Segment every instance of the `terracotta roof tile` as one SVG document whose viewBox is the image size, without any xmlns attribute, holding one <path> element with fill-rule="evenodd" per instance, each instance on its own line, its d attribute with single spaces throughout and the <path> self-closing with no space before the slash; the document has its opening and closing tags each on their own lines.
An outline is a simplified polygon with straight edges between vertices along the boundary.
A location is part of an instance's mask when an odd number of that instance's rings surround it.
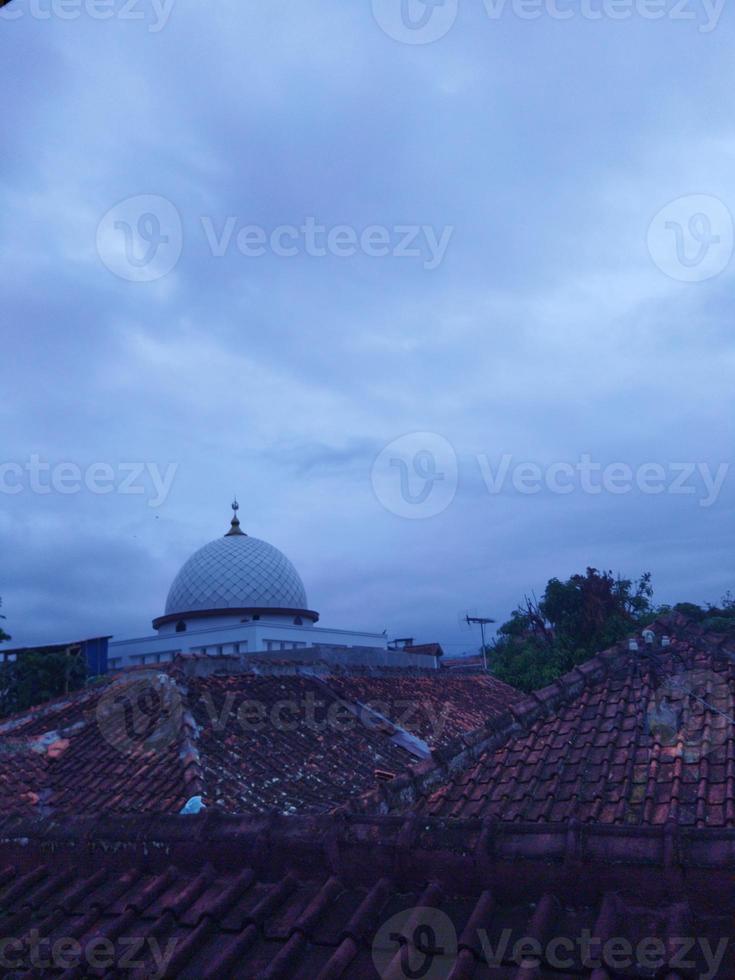
<svg viewBox="0 0 735 980">
<path fill-rule="evenodd" d="M 329 671 L 260 664 L 247 671 L 232 659 L 217 665 L 220 673 L 210 673 L 210 664 L 181 663 L 167 669 L 124 672 L 104 683 L 0 722 L 0 791 L 0 814 L 18 812 L 179 812 L 190 799 L 201 796 L 205 805 L 233 812 L 323 810 L 340 805 L 384 780 L 404 772 L 411 763 L 505 709 L 518 694 L 486 677 L 446 677 L 437 670 Z"/>
<path fill-rule="evenodd" d="M 87 975 L 81 950 L 105 938 L 114 961 L 105 975 L 124 973 L 123 957 L 134 939 L 144 976 L 156 970 L 155 955 L 166 956 L 166 975 L 187 978 L 402 978 L 399 936 L 409 944 L 431 927 L 437 940 L 432 976 L 486 980 L 532 978 L 673 977 L 680 938 L 696 937 L 689 977 L 707 973 L 702 939 L 715 951 L 723 938 L 728 940 L 716 977 L 733 976 L 735 965 L 730 925 L 735 911 L 732 877 L 735 867 L 735 831 L 588 828 L 583 834 L 569 826 L 495 825 L 465 821 L 452 826 L 425 818 L 403 824 L 390 818 L 234 818 L 213 814 L 196 817 L 76 819 L 54 822 L 20 819 L 0 821 L 0 918 L 5 954 L 15 958 L 17 970 L 4 969 L 11 978 L 34 966 L 34 949 L 49 955 L 50 940 L 77 939 L 78 945 L 70 974 Z M 629 967 L 604 973 L 604 943 L 613 938 L 630 945 Z M 656 943 L 658 961 L 649 967 L 635 950 L 642 942 Z M 523 964 L 515 943 L 535 941 L 541 953 Z M 554 939 L 570 943 L 566 968 L 554 964 Z M 505 943 L 501 964 L 488 966 L 488 955 Z"/>
<path fill-rule="evenodd" d="M 372 677 L 353 675 L 330 677 L 329 685 L 345 699 L 374 706 L 394 722 L 406 727 L 426 741 L 431 748 L 448 744 L 467 732 L 480 727 L 490 719 L 506 713 L 510 705 L 520 700 L 520 693 L 497 679 L 486 675 L 460 676 L 432 673 L 415 676 Z"/>
<path fill-rule="evenodd" d="M 630 825 L 661 825 L 670 821 L 698 827 L 735 827 L 735 641 L 705 633 L 679 616 L 660 621 L 653 629 L 660 636 L 671 633 L 671 643 L 630 652 L 627 642 L 604 653 L 530 698 L 511 706 L 517 724 L 495 717 L 475 739 L 469 734 L 437 753 L 433 763 L 415 768 L 401 780 L 383 787 L 365 806 L 400 811 L 411 809 L 445 817 L 481 816 L 495 819 L 546 821 L 577 819 Z"/>
</svg>

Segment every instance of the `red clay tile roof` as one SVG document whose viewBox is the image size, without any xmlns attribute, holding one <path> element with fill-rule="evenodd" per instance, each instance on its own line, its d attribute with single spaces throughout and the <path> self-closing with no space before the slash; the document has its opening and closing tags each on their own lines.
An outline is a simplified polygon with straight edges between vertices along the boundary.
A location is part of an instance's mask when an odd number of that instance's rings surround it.
<svg viewBox="0 0 735 980">
<path fill-rule="evenodd" d="M 18 744 L 0 745 L 0 751 L 4 754 L 0 758 L 0 813 L 8 812 L 34 814 L 41 812 L 43 801 L 41 794 L 44 785 L 45 765 L 41 754 L 22 742 Z"/>
<path fill-rule="evenodd" d="M 386 713 L 391 720 L 409 728 L 433 749 L 450 744 L 461 736 L 486 724 L 488 720 L 506 713 L 510 705 L 520 701 L 523 695 L 515 689 L 488 675 L 447 675 L 435 671 L 430 674 L 375 677 L 360 676 L 354 673 L 343 676 L 336 675 L 329 679 L 330 686 L 347 700 L 368 704 Z"/>
<path fill-rule="evenodd" d="M 493 719 L 489 726 L 436 753 L 435 758 L 380 789 L 366 805 L 399 812 L 410 810 L 446 818 L 489 818 L 508 821 L 579 821 L 634 826 L 656 826 L 669 822 L 698 827 L 735 827 L 735 638 L 708 633 L 678 616 L 655 623 L 656 644 L 651 648 L 639 637 L 640 650 L 630 651 L 627 642 L 597 656 L 543 690 L 510 707 L 510 716 Z M 661 635 L 673 633 L 670 647 L 661 647 Z"/>
<path fill-rule="evenodd" d="M 353 678 L 347 670 L 333 676 L 323 669 L 260 665 L 246 672 L 233 662 L 182 661 L 164 670 L 136 670 L 0 722 L 0 791 L 0 814 L 33 811 L 43 814 L 71 812 L 179 812 L 192 797 L 202 796 L 205 805 L 235 812 L 328 810 L 405 771 L 411 762 L 427 757 L 432 746 L 471 727 L 503 707 L 509 691 L 496 691 L 494 682 L 452 678 L 450 687 L 437 671 L 368 670 Z M 366 706 L 372 689 L 384 714 Z M 452 695 L 441 705 L 447 689 Z M 358 692 L 363 703 L 355 704 Z"/>
<path fill-rule="evenodd" d="M 84 976 L 90 954 L 105 957 L 94 973 L 111 977 L 126 974 L 125 956 L 141 963 L 135 976 L 161 975 L 161 961 L 167 964 L 166 975 L 184 978 L 287 980 L 404 980 L 408 975 L 471 980 L 609 980 L 613 977 L 686 978 L 735 976 L 734 908 L 735 831 L 570 827 L 417 820 L 281 817 L 239 818 L 211 813 L 198 816 L 77 818 L 45 822 L 14 818 L 0 821 L 0 910 L 5 976 L 18 977 L 46 957 L 46 967 L 32 975 L 60 975 L 49 965 L 52 943 L 67 940 L 55 953 L 67 957 L 65 977 Z M 715 975 L 705 958 L 723 945 L 725 954 Z M 684 951 L 692 966 L 681 968 L 682 939 L 695 940 Z M 629 968 L 620 965 L 621 942 L 628 944 Z M 535 941 L 536 949 L 522 958 L 521 940 Z M 504 950 L 498 966 L 488 967 L 489 954 Z M 429 956 L 414 947 L 429 942 Z"/>
<path fill-rule="evenodd" d="M 340 709 L 340 701 L 320 680 L 306 676 L 271 676 L 229 675 L 190 680 L 188 697 L 199 732 L 197 743 L 206 802 L 233 812 L 262 811 L 275 808 L 284 813 L 300 810 L 326 810 L 352 796 L 358 787 L 374 785 L 376 769 L 398 774 L 416 757 L 392 741 L 393 730 L 384 724 L 380 729 L 363 724 L 352 714 Z"/>
</svg>

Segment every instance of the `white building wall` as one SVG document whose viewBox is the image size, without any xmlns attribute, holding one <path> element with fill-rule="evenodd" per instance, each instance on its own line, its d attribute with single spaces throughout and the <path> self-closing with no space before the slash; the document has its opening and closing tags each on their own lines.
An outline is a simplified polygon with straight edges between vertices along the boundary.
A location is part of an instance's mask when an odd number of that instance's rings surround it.
<svg viewBox="0 0 735 980">
<path fill-rule="evenodd" d="M 177 630 L 178 623 L 184 622 L 186 626 L 186 632 L 207 629 L 214 627 L 231 627 L 238 628 L 242 625 L 246 627 L 250 622 L 273 623 L 287 625 L 295 625 L 293 615 L 283 615 L 275 611 L 271 613 L 266 611 L 257 614 L 233 615 L 224 611 L 220 614 L 207 614 L 206 619 L 194 617 L 190 618 L 182 616 L 180 620 L 165 623 L 157 630 L 160 634 L 180 636 Z M 304 617 L 300 617 L 302 621 L 301 625 L 305 628 L 313 629 L 313 622 Z"/>
<path fill-rule="evenodd" d="M 252 621 L 247 623 L 213 623 L 209 620 L 192 621 L 192 628 L 198 622 L 201 626 L 181 633 L 160 631 L 157 635 L 127 640 L 109 641 L 109 666 L 111 670 L 147 664 L 168 663 L 178 653 L 204 653 L 214 655 L 236 654 L 243 655 L 292 649 L 300 649 L 316 645 L 354 646 L 387 649 L 387 638 L 382 634 L 323 628 L 309 624 L 294 626 L 290 617 L 281 622 L 276 616 L 271 620 Z"/>
</svg>

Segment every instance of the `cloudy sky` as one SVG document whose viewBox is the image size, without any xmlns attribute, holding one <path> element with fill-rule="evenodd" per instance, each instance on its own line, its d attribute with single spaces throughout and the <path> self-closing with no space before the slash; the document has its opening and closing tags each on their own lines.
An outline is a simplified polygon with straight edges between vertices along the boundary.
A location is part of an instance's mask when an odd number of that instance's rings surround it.
<svg viewBox="0 0 735 980">
<path fill-rule="evenodd" d="M 651 570 L 658 601 L 715 600 L 735 585 L 733 456 L 735 131 L 733 121 L 735 11 L 704 0 L 555 0 L 445 0 L 433 8 L 417 0 L 219 0 L 215 5 L 187 0 L 15 0 L 0 13 L 0 215 L 2 370 L 0 481 L 0 593 L 9 631 L 17 643 L 63 640 L 91 634 L 143 635 L 163 607 L 169 583 L 190 552 L 226 530 L 233 493 L 239 494 L 243 528 L 283 549 L 297 566 L 323 624 L 441 640 L 453 654 L 473 646 L 458 620 L 467 610 L 504 619 L 524 594 L 593 564 L 633 576 Z"/>
</svg>

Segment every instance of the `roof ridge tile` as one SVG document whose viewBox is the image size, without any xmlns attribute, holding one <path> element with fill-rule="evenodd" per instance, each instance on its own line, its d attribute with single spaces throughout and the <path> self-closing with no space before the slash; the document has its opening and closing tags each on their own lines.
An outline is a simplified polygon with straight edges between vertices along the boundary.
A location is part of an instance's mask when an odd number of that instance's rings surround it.
<svg viewBox="0 0 735 980">
<path fill-rule="evenodd" d="M 549 684 L 508 707 L 506 714 L 494 718 L 481 728 L 466 732 L 440 748 L 436 748 L 424 764 L 410 766 L 403 775 L 372 790 L 347 805 L 360 813 L 375 805 L 381 813 L 405 808 L 427 798 L 442 782 L 452 778 L 454 773 L 472 766 L 482 755 L 495 751 L 515 736 L 529 732 L 538 721 L 555 717 L 561 708 L 578 700 L 607 678 L 616 681 L 631 677 L 639 670 L 646 670 L 656 686 L 656 658 L 650 658 L 648 649 L 632 650 L 629 639 L 623 639 L 568 671 Z M 715 645 L 717 653 L 726 646 L 717 638 L 717 644 L 710 644 L 711 634 L 686 617 L 676 614 L 658 618 L 649 628 L 661 635 L 674 635 L 681 643 L 683 636 L 689 637 L 698 647 Z M 654 770 L 648 773 L 648 789 L 644 802 L 643 820 L 652 819 L 654 802 L 651 787 Z M 629 754 L 625 774 L 625 784 L 630 790 L 635 773 L 633 756 Z M 626 792 L 618 800 L 615 820 L 623 820 L 628 801 Z M 547 795 L 544 818 L 549 818 L 558 799 Z M 639 706 L 636 713 L 636 732 L 645 720 L 645 709 Z M 474 805 L 464 789 L 462 793 L 467 805 Z M 735 781 L 731 810 L 735 817 Z M 457 800 L 452 810 L 461 813 L 462 807 Z M 603 805 L 599 800 L 596 810 L 598 816 L 602 813 Z M 609 767 L 615 763 L 614 755 L 608 759 Z M 650 692 L 650 684 L 644 683 L 644 691 Z M 618 713 L 616 717 L 624 723 L 626 718 Z M 521 812 L 514 807 L 517 819 Z M 580 724 L 576 718 L 570 724 Z M 660 648 L 663 655 L 667 648 Z"/>
</svg>

